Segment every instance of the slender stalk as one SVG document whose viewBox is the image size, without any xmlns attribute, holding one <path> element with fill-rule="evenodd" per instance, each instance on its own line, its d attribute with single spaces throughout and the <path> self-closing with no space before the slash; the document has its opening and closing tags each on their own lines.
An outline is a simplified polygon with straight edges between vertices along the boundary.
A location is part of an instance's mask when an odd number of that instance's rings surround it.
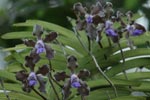
<svg viewBox="0 0 150 100">
<path fill-rule="evenodd" d="M 97 68 L 102 75 L 108 82 L 113 88 L 115 93 L 115 96 L 118 97 L 117 89 L 116 88 L 114 84 L 113 83 L 102 70 L 97 61 L 95 57 L 86 47 L 78 35 L 76 30 L 77 29 L 73 28 L 74 32 L 76 35 L 76 36 L 81 44 L 84 48 L 89 54 L 92 58 L 92 59 L 94 62 Z"/>
<path fill-rule="evenodd" d="M 111 98 L 109 94 L 109 91 L 106 91 L 106 92 L 108 96 L 108 100 L 111 100 Z"/>
<path fill-rule="evenodd" d="M 46 98 L 42 95 L 35 89 L 34 88 L 33 86 L 32 89 L 32 90 L 44 100 L 47 100 L 47 98 Z"/>
<path fill-rule="evenodd" d="M 52 87 L 55 94 L 57 98 L 57 100 L 61 100 L 59 98 L 59 96 L 55 88 L 50 76 L 50 72 L 48 75 L 48 77 L 49 81 Z"/>
<path fill-rule="evenodd" d="M 128 80 L 127 74 L 126 73 L 124 63 L 125 65 L 125 58 L 123 52 L 123 51 L 119 42 L 118 41 L 118 46 L 120 50 L 123 63 L 123 72 L 125 76 L 126 79 Z"/>
<path fill-rule="evenodd" d="M 56 39 L 57 43 L 61 46 L 60 47 L 62 50 L 64 54 L 65 58 L 67 58 L 67 54 L 64 48 L 60 42 Z"/>
<path fill-rule="evenodd" d="M 51 77 L 51 72 L 49 72 L 48 77 L 50 83 L 55 94 L 57 98 L 57 100 L 60 100 L 59 96 L 52 81 L 51 79 L 52 75 Z M 50 59 L 49 61 L 50 69 L 52 68 Z"/>
<path fill-rule="evenodd" d="M 62 88 L 64 87 L 60 84 L 50 75 L 50 76 L 53 81 L 54 82 L 61 88 Z"/>
<path fill-rule="evenodd" d="M 64 87 L 56 81 L 52 76 L 50 72 L 50 77 L 60 88 Z M 50 70 L 53 69 L 51 63 L 50 59 L 49 61 L 49 64 Z"/>
<path fill-rule="evenodd" d="M 11 100 L 7 92 L 6 91 L 6 90 L 4 86 L 3 81 L 4 80 L 0 79 L 1 86 L 7 99 L 10 100 Z"/>
<path fill-rule="evenodd" d="M 91 51 L 91 41 L 89 36 L 87 36 L 88 40 L 88 50 Z"/>
<path fill-rule="evenodd" d="M 86 100 L 84 96 L 81 95 L 81 100 Z"/>
<path fill-rule="evenodd" d="M 100 41 L 98 43 L 101 49 L 102 47 L 103 49 L 103 46 Z"/>
<path fill-rule="evenodd" d="M 77 38 L 84 49 L 89 53 L 89 50 L 87 48 L 82 42 L 75 28 L 73 28 L 73 30 Z"/>
<path fill-rule="evenodd" d="M 111 42 L 110 37 L 107 37 L 110 48 L 112 46 Z"/>
<path fill-rule="evenodd" d="M 97 68 L 102 75 L 108 82 L 113 88 L 115 93 L 115 96 L 118 97 L 117 89 L 116 88 L 114 84 L 108 77 L 102 70 L 97 62 L 97 61 L 94 55 L 92 54 L 90 54 Z"/>
</svg>

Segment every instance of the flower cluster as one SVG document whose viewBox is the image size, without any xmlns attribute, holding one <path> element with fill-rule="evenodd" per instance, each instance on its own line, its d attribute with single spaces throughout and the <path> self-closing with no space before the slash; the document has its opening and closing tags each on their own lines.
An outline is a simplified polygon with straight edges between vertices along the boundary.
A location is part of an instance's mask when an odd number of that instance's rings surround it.
<svg viewBox="0 0 150 100">
<path fill-rule="evenodd" d="M 88 39 L 92 40 L 96 40 L 99 44 L 103 36 L 101 36 L 103 31 L 105 31 L 104 32 L 108 38 L 109 38 L 115 43 L 117 43 L 121 37 L 123 35 L 121 34 L 126 34 L 127 41 L 130 35 L 131 36 L 138 36 L 142 34 L 146 31 L 144 27 L 141 25 L 135 22 L 132 18 L 133 15 L 131 11 L 129 11 L 125 14 L 124 14 L 119 11 L 118 11 L 115 13 L 114 14 L 113 6 L 111 2 L 107 2 L 102 4 L 99 0 L 98 2 L 89 9 L 88 9 L 85 7 L 79 2 L 74 4 L 73 9 L 75 14 L 77 18 L 76 23 L 76 27 L 75 25 L 76 30 L 85 30 L 85 31 L 87 35 Z M 114 28 L 114 23 L 118 22 L 117 23 L 121 24 L 120 25 L 118 28 Z M 122 19 L 123 16 L 126 16 L 127 20 L 127 23 L 125 23 Z"/>
<path fill-rule="evenodd" d="M 45 87 L 46 81 L 44 80 L 44 76 L 46 76 L 49 72 L 51 70 L 48 64 L 47 66 L 46 64 L 40 67 L 39 68 L 37 71 L 34 70 L 36 65 L 40 60 L 41 59 L 40 55 L 41 53 L 45 53 L 48 60 L 51 60 L 54 56 L 54 50 L 47 44 L 46 43 L 50 42 L 56 38 L 57 37 L 57 33 L 55 32 L 50 32 L 50 33 L 46 35 L 44 39 L 42 39 L 43 29 L 40 25 L 35 25 L 33 29 L 33 35 L 37 37 L 37 41 L 31 40 L 24 40 L 24 44 L 29 47 L 32 47 L 32 49 L 29 55 L 25 57 L 25 66 L 29 68 L 30 68 L 30 72 L 28 73 L 27 71 L 23 70 L 20 71 L 16 73 L 16 79 L 22 82 L 23 86 L 22 89 L 27 92 L 30 92 L 34 87 L 36 85 L 39 83 L 39 90 L 40 92 L 44 92 L 45 94 L 46 90 L 45 92 Z"/>
<path fill-rule="evenodd" d="M 76 88 L 79 94 L 84 97 L 85 96 L 89 95 L 89 92 L 90 90 L 87 84 L 82 79 L 86 78 L 86 77 L 90 76 L 90 72 L 87 70 L 86 69 L 82 70 L 78 73 L 75 72 L 75 70 L 78 66 L 77 60 L 76 57 L 72 56 L 69 56 L 68 58 L 68 62 L 67 66 L 68 68 L 71 72 L 71 74 L 69 75 L 65 74 L 67 73 L 63 71 L 64 72 L 57 72 L 54 76 L 57 81 L 65 81 L 66 78 L 68 78 L 68 79 L 65 83 L 62 89 L 63 99 L 64 100 L 65 100 L 69 97 L 71 93 L 70 89 L 72 88 L 70 87 L 75 88 Z"/>
</svg>

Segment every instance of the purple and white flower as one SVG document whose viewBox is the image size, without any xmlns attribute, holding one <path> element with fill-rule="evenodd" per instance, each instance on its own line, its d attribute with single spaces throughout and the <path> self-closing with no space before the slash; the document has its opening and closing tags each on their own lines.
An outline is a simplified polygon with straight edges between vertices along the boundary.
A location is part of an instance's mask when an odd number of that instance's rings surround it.
<svg viewBox="0 0 150 100">
<path fill-rule="evenodd" d="M 35 46 L 36 50 L 37 55 L 38 54 L 42 53 L 46 51 L 45 49 L 45 45 L 43 41 L 42 40 L 38 40 Z"/>
<path fill-rule="evenodd" d="M 71 77 L 71 86 L 75 88 L 77 88 L 81 87 L 80 81 L 77 75 L 76 74 L 72 74 Z"/>
<path fill-rule="evenodd" d="M 31 87 L 36 85 L 37 83 L 37 78 L 35 72 L 30 72 L 30 73 L 27 79 L 28 81 L 29 86 L 31 86 Z"/>
<path fill-rule="evenodd" d="M 93 21 L 93 16 L 88 14 L 86 14 L 85 17 L 86 22 L 88 23 L 92 23 Z"/>
</svg>

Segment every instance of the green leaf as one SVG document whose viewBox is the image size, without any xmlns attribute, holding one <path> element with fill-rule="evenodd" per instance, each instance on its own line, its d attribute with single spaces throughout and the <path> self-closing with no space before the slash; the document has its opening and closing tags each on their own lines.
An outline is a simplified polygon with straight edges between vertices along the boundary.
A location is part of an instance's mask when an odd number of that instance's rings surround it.
<svg viewBox="0 0 150 100">
<path fill-rule="evenodd" d="M 19 44 L 19 45 L 14 46 L 16 47 L 6 48 L 2 50 L 5 51 L 10 51 L 19 50 L 29 48 L 31 47 L 27 47 L 27 46 L 23 44 Z"/>
<path fill-rule="evenodd" d="M 114 91 L 110 88 L 103 88 L 98 90 L 92 91 L 90 92 L 89 96 L 84 97 L 88 100 L 107 100 L 111 99 L 112 100 L 114 97 L 115 99 L 115 96 Z M 119 90 L 118 91 L 118 96 L 126 96 L 130 94 L 130 92 L 122 89 L 121 89 Z M 80 100 L 80 98 L 82 97 L 78 96 L 74 98 L 72 99 L 74 100 Z"/>
<path fill-rule="evenodd" d="M 150 84 L 149 86 L 150 82 L 146 81 L 142 81 L 140 86 L 136 87 L 133 86 L 133 90 L 136 91 L 146 92 L 150 92 Z"/>
<path fill-rule="evenodd" d="M 13 25 L 18 27 L 19 26 L 28 26 L 32 27 L 36 24 L 39 24 L 40 25 L 46 29 L 52 30 L 62 34 L 63 35 L 67 36 L 68 37 L 72 37 L 74 33 L 71 31 L 61 26 L 51 23 L 45 21 L 37 20 L 28 20 L 24 23 L 18 23 Z"/>
<path fill-rule="evenodd" d="M 137 96 L 139 97 L 131 96 L 121 96 L 123 97 L 119 97 L 111 100 L 146 100 L 146 98 L 144 97 Z"/>
<path fill-rule="evenodd" d="M 15 77 L 15 74 L 9 72 L 4 70 L 0 70 L 0 77 L 8 80 L 14 82 L 18 83 L 18 82 Z"/>
<path fill-rule="evenodd" d="M 31 31 L 22 31 L 20 32 L 14 32 L 6 33 L 3 35 L 2 36 L 3 39 L 15 39 L 26 38 L 30 38 L 34 36 L 32 35 Z"/>
<path fill-rule="evenodd" d="M 118 79 L 112 78 L 114 79 L 109 79 L 115 84 L 113 85 L 120 86 L 139 86 L 140 84 L 140 82 L 129 81 L 129 80 Z M 92 81 L 88 81 L 88 85 L 92 88 L 93 87 L 108 86 L 109 86 L 111 85 L 107 82 L 109 81 L 106 81 L 106 80 L 102 78 L 103 79 L 99 79 Z"/>
<path fill-rule="evenodd" d="M 131 73 L 127 73 L 127 76 L 129 80 L 135 80 L 146 79 L 150 79 L 150 72 L 135 72 Z M 115 76 L 115 78 L 122 79 L 124 79 L 124 75 L 117 75 L 119 76 Z"/>
<path fill-rule="evenodd" d="M 107 75 L 112 77 L 119 73 L 123 71 L 123 68 L 125 70 L 137 67 L 140 66 L 138 67 L 148 65 L 150 64 L 149 59 L 150 61 L 150 59 L 142 58 L 138 58 L 140 59 L 136 59 L 127 61 L 123 64 L 124 63 L 116 65 L 112 66 L 113 67 L 106 72 Z"/>
<path fill-rule="evenodd" d="M 16 92 L 17 93 L 13 92 L 10 92 L 8 93 L 11 100 L 21 100 L 19 99 L 24 100 L 37 100 L 38 98 L 32 96 L 26 95 Z M 0 93 L 0 99 L 3 100 L 8 100 L 4 94 L 5 93 Z"/>
</svg>

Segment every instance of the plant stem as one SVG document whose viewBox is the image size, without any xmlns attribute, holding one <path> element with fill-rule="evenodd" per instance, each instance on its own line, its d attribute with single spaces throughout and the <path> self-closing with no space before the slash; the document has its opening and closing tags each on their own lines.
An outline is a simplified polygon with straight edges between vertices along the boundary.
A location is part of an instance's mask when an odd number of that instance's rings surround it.
<svg viewBox="0 0 150 100">
<path fill-rule="evenodd" d="M 61 100 L 59 98 L 59 96 L 55 88 L 50 76 L 51 73 L 49 73 L 48 76 L 49 81 L 52 87 L 55 94 L 57 98 L 57 100 Z"/>
<path fill-rule="evenodd" d="M 75 28 L 73 28 L 73 30 L 77 38 L 82 46 L 87 52 L 88 54 L 89 52 L 89 51 L 86 47 L 82 42 Z"/>
<path fill-rule="evenodd" d="M 0 79 L 1 86 L 7 99 L 10 100 L 11 100 L 8 94 L 7 93 L 3 83 L 3 81 L 4 80 Z"/>
<path fill-rule="evenodd" d="M 52 77 L 51 72 L 48 73 L 48 78 L 54 92 L 57 98 L 57 100 L 61 100 L 59 98 L 59 96 L 57 92 L 51 79 Z M 50 59 L 49 61 L 50 69 L 52 68 Z"/>
<path fill-rule="evenodd" d="M 61 46 L 60 47 L 62 50 L 64 54 L 65 58 L 67 58 L 67 54 L 62 44 L 63 43 L 60 43 L 56 38 L 57 43 Z"/>
<path fill-rule="evenodd" d="M 42 98 L 44 99 L 42 100 L 47 100 L 47 98 L 46 98 L 42 95 L 35 89 L 34 88 L 33 86 L 32 89 L 37 95 L 38 95 Z"/>
<path fill-rule="evenodd" d="M 110 48 L 112 46 L 111 42 L 110 37 L 107 37 Z"/>
<path fill-rule="evenodd" d="M 86 100 L 84 96 L 81 95 L 81 100 Z"/>
<path fill-rule="evenodd" d="M 101 49 L 102 47 L 103 49 L 103 46 L 100 41 L 98 43 Z"/>
<path fill-rule="evenodd" d="M 51 79 L 61 88 L 64 87 L 60 84 L 59 84 L 50 74 Z"/>
<path fill-rule="evenodd" d="M 125 58 L 123 52 L 123 51 L 119 42 L 118 41 L 118 46 L 120 50 L 123 63 L 123 72 L 125 76 L 126 79 L 128 80 L 127 74 L 126 73 L 124 63 L 125 65 Z"/>
<path fill-rule="evenodd" d="M 87 36 L 88 40 L 88 50 L 91 51 L 91 41 L 89 36 Z"/>
<path fill-rule="evenodd" d="M 78 35 L 76 30 L 77 29 L 73 28 L 75 34 L 81 44 L 88 53 L 92 58 L 92 59 L 94 62 L 96 66 L 96 67 L 102 75 L 108 82 L 113 88 L 115 93 L 115 96 L 118 97 L 118 94 L 116 88 L 114 84 L 107 76 L 102 70 L 97 61 L 95 57 L 86 47 Z"/>
<path fill-rule="evenodd" d="M 60 88 L 64 87 L 56 81 L 52 76 L 50 72 L 50 77 Z M 50 70 L 53 69 L 51 63 L 50 59 L 49 61 L 49 64 Z"/>
<path fill-rule="evenodd" d="M 108 96 L 108 100 L 111 100 L 111 98 L 109 94 L 109 91 L 106 91 L 106 92 Z"/>
<path fill-rule="evenodd" d="M 92 54 L 90 54 L 97 68 L 102 75 L 108 82 L 113 88 L 115 93 L 115 96 L 118 97 L 117 89 L 116 88 L 114 84 L 108 77 L 102 70 L 99 65 L 94 55 Z"/>
</svg>

